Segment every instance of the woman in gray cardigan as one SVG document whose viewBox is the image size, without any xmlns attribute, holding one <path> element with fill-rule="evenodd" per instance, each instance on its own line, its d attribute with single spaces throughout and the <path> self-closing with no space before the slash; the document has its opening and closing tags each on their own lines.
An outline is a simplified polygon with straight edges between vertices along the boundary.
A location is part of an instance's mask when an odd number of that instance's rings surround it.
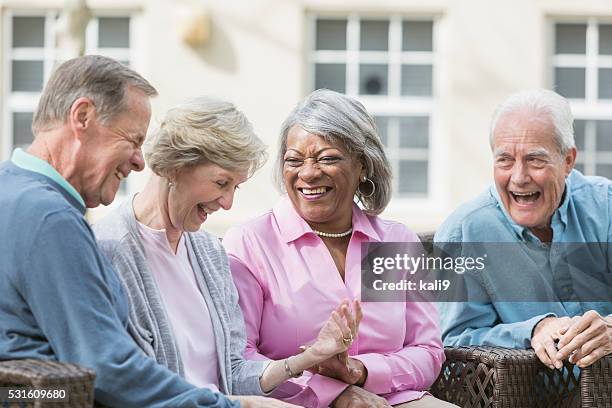
<svg viewBox="0 0 612 408">
<path fill-rule="evenodd" d="M 293 405 L 262 397 L 281 383 L 307 369 L 348 349 L 356 335 L 361 317 L 359 302 L 350 305 L 346 300 L 332 313 L 313 345 L 300 354 L 278 361 L 248 361 L 244 359 L 245 331 L 236 289 L 232 281 L 227 257 L 218 239 L 199 228 L 209 215 L 221 208 L 230 210 L 235 189 L 266 161 L 265 146 L 255 135 L 248 120 L 230 103 L 208 98 L 199 98 L 169 111 L 159 129 L 146 147 L 146 160 L 153 173 L 143 191 L 130 198 L 117 209 L 93 227 L 99 244 L 123 280 L 130 301 L 129 332 L 146 354 L 194 384 L 227 394 L 252 395 L 247 397 L 236 397 L 244 407 L 289 407 Z M 115 174 L 120 180 L 123 176 L 118 170 Z"/>
</svg>

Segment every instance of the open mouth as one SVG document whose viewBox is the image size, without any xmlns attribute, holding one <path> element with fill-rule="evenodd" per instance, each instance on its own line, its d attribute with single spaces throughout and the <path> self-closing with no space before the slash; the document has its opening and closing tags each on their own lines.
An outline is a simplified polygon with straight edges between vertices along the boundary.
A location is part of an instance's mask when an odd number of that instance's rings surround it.
<svg viewBox="0 0 612 408">
<path fill-rule="evenodd" d="M 298 190 L 305 199 L 310 200 L 318 199 L 325 195 L 327 193 L 333 189 L 330 187 L 322 186 L 324 187 L 308 188 L 298 188 Z"/>
<path fill-rule="evenodd" d="M 215 211 L 205 206 L 207 205 L 203 204 L 205 203 L 198 203 L 197 205 L 198 215 L 202 222 L 203 221 L 207 218 L 207 216 L 213 213 Z"/>
<path fill-rule="evenodd" d="M 117 170 L 116 170 L 114 174 L 115 174 L 115 175 L 120 181 L 126 178 L 126 177 L 121 171 Z"/>
<path fill-rule="evenodd" d="M 526 205 L 534 203 L 538 200 L 542 193 L 538 192 L 510 192 L 511 197 L 519 204 Z"/>
</svg>

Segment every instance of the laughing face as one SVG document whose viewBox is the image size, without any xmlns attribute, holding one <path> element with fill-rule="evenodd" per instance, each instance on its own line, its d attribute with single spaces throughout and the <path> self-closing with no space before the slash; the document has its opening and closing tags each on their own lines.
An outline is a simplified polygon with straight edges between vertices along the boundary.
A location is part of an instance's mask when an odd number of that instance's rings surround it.
<svg viewBox="0 0 612 408">
<path fill-rule="evenodd" d="M 232 207 L 235 189 L 248 178 L 246 173 L 227 170 L 215 164 L 209 163 L 187 168 L 179 172 L 172 182 L 165 207 L 165 212 L 170 223 L 168 227 L 176 230 L 193 232 L 198 230 L 209 215 L 221 208 L 228 210 Z"/>
<path fill-rule="evenodd" d="M 294 207 L 301 217 L 315 229 L 319 229 L 326 232 L 342 232 L 348 229 L 351 224 L 353 198 L 359 183 L 359 179 L 365 174 L 361 162 L 352 157 L 343 147 L 330 143 L 320 136 L 309 133 L 295 124 L 288 132 L 286 151 L 284 158 L 283 175 L 285 187 Z"/>
<path fill-rule="evenodd" d="M 504 114 L 498 121 L 494 130 L 494 176 L 496 187 L 502 202 L 508 213 L 517 224 L 536 230 L 549 230 L 551 217 L 560 204 L 565 187 L 565 178 L 571 171 L 574 165 L 576 154 L 576 148 L 570 149 L 565 155 L 561 154 L 554 138 L 554 127 L 546 114 L 538 114 L 531 111 L 520 110 Z"/>
<path fill-rule="evenodd" d="M 79 192 L 83 197 L 87 207 L 92 208 L 100 204 L 107 205 L 112 202 L 120 186 L 121 180 L 128 176 L 131 171 L 140 171 L 144 169 L 144 161 L 141 148 L 146 135 L 151 113 L 150 109 L 149 98 L 140 91 L 129 88 L 126 95 L 127 103 L 125 112 L 120 113 L 107 124 L 103 124 L 97 117 L 92 117 L 86 129 L 80 159 L 82 169 L 79 171 L 80 183 Z"/>
</svg>

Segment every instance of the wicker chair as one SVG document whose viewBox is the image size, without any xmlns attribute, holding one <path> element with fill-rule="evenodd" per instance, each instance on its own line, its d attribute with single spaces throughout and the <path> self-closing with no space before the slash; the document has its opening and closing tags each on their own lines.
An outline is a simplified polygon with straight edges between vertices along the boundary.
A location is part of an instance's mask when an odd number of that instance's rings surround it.
<svg viewBox="0 0 612 408">
<path fill-rule="evenodd" d="M 476 408 L 496 408 L 565 407 L 570 408 L 585 407 L 612 408 L 612 356 L 605 357 L 576 375 L 573 365 L 566 362 L 562 370 L 552 370 L 541 364 L 532 350 L 507 349 L 498 347 L 466 346 L 445 348 L 446 359 L 439 377 L 431 388 L 432 395 L 463 407 Z"/>
<path fill-rule="evenodd" d="M 496 347 L 475 346 L 445 347 L 446 359 L 439 377 L 430 389 L 431 393 L 436 397 L 466 408 L 498 408 L 583 407 L 612 408 L 612 355 L 603 358 L 589 367 L 580 371 L 577 376 L 575 366 L 567 362 L 561 370 L 551 370 L 540 362 L 533 350 L 511 349 Z M 431 253 L 433 248 L 433 233 L 419 234 L 425 250 Z"/>
<path fill-rule="evenodd" d="M 16 406 L 32 408 L 46 407 L 63 408 L 77 408 L 92 407 L 94 403 L 94 385 L 95 373 L 91 370 L 72 364 L 50 361 L 26 359 L 22 360 L 0 361 L 0 387 L 30 387 L 34 389 L 40 389 L 61 388 L 67 390 L 68 401 L 62 402 L 47 402 L 40 400 L 22 405 L 13 404 L 10 406 Z"/>
</svg>

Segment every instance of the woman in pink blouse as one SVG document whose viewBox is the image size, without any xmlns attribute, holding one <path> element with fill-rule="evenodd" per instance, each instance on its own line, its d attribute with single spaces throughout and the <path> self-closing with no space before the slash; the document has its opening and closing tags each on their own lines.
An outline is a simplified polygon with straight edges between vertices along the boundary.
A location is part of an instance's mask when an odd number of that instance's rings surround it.
<svg viewBox="0 0 612 408">
<path fill-rule="evenodd" d="M 368 242 L 416 242 L 419 238 L 402 224 L 381 219 L 377 216 L 386 206 L 390 198 L 391 170 L 372 118 L 358 101 L 329 90 L 318 90 L 309 95 L 293 112 L 283 125 L 276 175 L 286 194 L 271 211 L 242 226 L 228 231 L 223 242 L 230 258 L 230 266 L 239 294 L 247 331 L 246 357 L 250 359 L 281 359 L 294 354 L 299 347 L 312 341 L 329 314 L 341 300 L 360 298 L 361 270 L 361 244 Z M 427 303 L 363 303 L 363 316 L 357 337 L 345 355 L 340 355 L 278 387 L 271 396 L 305 407 L 450 407 L 454 405 L 435 399 L 425 391 L 438 376 L 444 357 L 435 305 Z M 356 196 L 360 205 L 353 203 Z"/>
</svg>

